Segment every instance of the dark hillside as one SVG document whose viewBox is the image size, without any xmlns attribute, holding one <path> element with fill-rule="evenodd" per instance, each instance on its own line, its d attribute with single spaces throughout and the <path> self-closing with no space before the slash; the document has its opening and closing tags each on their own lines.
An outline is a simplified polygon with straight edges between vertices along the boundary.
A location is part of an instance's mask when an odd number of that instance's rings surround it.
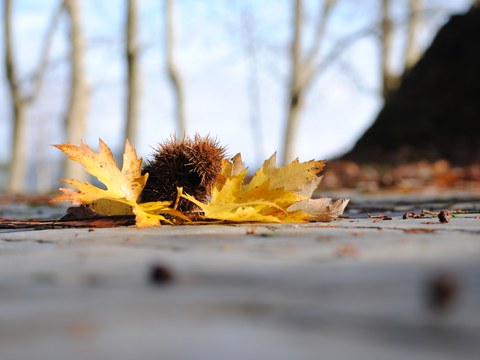
<svg viewBox="0 0 480 360">
<path fill-rule="evenodd" d="M 456 165 L 480 163 L 480 8 L 474 8 L 465 14 L 453 16 L 441 29 L 421 60 L 404 78 L 400 86 L 390 97 L 374 123 L 359 140 L 351 151 L 341 158 L 364 163 L 383 163 L 396 164 L 421 160 L 434 161 L 440 159 L 445 159 Z"/>
</svg>

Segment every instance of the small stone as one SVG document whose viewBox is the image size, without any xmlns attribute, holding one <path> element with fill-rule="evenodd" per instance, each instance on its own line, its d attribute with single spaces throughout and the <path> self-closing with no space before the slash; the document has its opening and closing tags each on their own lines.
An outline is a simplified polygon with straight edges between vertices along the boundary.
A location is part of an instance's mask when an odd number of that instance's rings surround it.
<svg viewBox="0 0 480 360">
<path fill-rule="evenodd" d="M 438 218 L 441 223 L 448 223 L 451 219 L 451 212 L 447 210 L 441 210 L 438 215 Z"/>
<path fill-rule="evenodd" d="M 168 267 L 162 264 L 155 264 L 151 266 L 148 276 L 149 283 L 153 285 L 165 285 L 173 282 L 174 278 L 174 276 L 172 270 Z"/>
<path fill-rule="evenodd" d="M 451 274 L 439 274 L 431 279 L 427 284 L 427 299 L 428 305 L 431 310 L 438 312 L 444 312 L 451 309 L 455 301 L 458 296 L 459 289 L 458 282 Z"/>
</svg>

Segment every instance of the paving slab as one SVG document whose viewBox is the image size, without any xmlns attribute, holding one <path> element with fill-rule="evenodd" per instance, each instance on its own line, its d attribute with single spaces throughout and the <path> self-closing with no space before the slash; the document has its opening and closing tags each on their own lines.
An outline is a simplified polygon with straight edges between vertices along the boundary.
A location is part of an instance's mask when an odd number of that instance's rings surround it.
<svg viewBox="0 0 480 360">
<path fill-rule="evenodd" d="M 351 208 L 349 218 L 327 223 L 250 225 L 164 226 L 159 228 L 65 229 L 0 231 L 0 360 L 111 359 L 436 359 L 477 359 L 480 352 L 480 218 L 474 213 L 458 215 L 448 223 L 442 224 L 435 219 L 402 219 L 398 208 L 392 211 L 393 219 L 377 221 L 356 210 L 366 205 L 364 200 Z M 479 203 L 463 200 L 474 210 Z M 16 209 L 21 216 L 30 217 Z"/>
</svg>

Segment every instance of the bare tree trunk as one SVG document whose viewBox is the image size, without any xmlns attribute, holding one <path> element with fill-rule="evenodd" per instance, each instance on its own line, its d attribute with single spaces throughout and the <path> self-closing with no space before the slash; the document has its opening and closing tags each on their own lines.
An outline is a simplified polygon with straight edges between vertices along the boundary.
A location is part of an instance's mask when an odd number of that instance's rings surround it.
<svg viewBox="0 0 480 360">
<path fill-rule="evenodd" d="M 29 164 L 28 160 L 27 141 L 27 131 L 26 116 L 27 108 L 26 103 L 20 102 L 19 104 L 15 104 L 14 117 L 15 118 L 14 125 L 11 152 L 12 156 L 11 157 L 10 169 L 7 187 L 7 192 L 14 194 L 24 193 L 27 188 L 27 177 Z"/>
<path fill-rule="evenodd" d="M 80 0 L 65 0 L 65 5 L 70 22 L 70 47 L 71 45 L 70 60 L 71 64 L 70 69 L 71 83 L 68 109 L 65 120 L 65 125 L 67 142 L 77 144 L 82 140 L 85 134 L 89 101 L 89 92 L 86 79 L 84 64 L 84 55 L 85 51 L 84 36 L 81 27 L 81 17 Z M 74 178 L 78 180 L 85 180 L 87 177 L 81 166 L 72 161 L 66 160 L 64 164 L 64 177 L 69 178 Z"/>
<path fill-rule="evenodd" d="M 22 91 L 15 64 L 13 44 L 12 43 L 12 0 L 4 0 L 4 42 L 5 70 L 12 101 L 13 134 L 12 138 L 10 167 L 6 191 L 12 193 L 20 193 L 25 192 L 27 185 L 26 181 L 28 170 L 27 131 L 26 121 L 28 105 L 36 99 L 40 91 L 47 65 L 48 56 L 54 32 L 59 20 L 64 5 L 61 1 L 58 7 L 54 14 L 44 38 L 38 68 L 34 75 L 31 93 L 27 94 Z"/>
<path fill-rule="evenodd" d="M 175 63 L 174 56 L 175 43 L 174 30 L 174 17 L 172 0 L 165 0 L 165 13 L 166 35 L 166 47 L 167 69 L 171 82 L 172 86 L 174 89 L 176 101 L 176 117 L 178 136 L 181 137 L 186 135 L 186 126 L 184 96 L 183 82 Z"/>
<path fill-rule="evenodd" d="M 285 129 L 284 142 L 284 150 L 282 162 L 284 165 L 293 160 L 295 156 L 294 153 L 296 143 L 296 139 L 297 131 L 299 123 L 301 110 L 303 105 L 302 103 L 303 101 L 302 96 L 299 92 L 297 95 L 291 95 L 291 100 L 288 112 L 287 119 L 287 125 Z"/>
<path fill-rule="evenodd" d="M 263 144 L 261 110 L 261 97 L 259 80 L 257 68 L 257 49 L 255 35 L 255 22 L 250 3 L 242 9 L 242 20 L 243 30 L 245 37 L 245 51 L 249 67 L 246 85 L 247 96 L 249 100 L 249 113 L 253 144 L 256 161 L 257 163 L 261 164 L 263 160 L 264 147 Z"/>
<path fill-rule="evenodd" d="M 396 83 L 396 79 L 391 70 L 391 63 L 393 39 L 393 31 L 392 20 L 390 12 L 391 4 L 391 0 L 381 0 L 381 40 L 380 44 L 381 46 L 381 60 L 382 82 L 382 95 L 385 101 L 391 92 L 395 87 Z"/>
<path fill-rule="evenodd" d="M 290 51 L 290 68 L 289 97 L 288 112 L 284 136 L 284 142 L 282 163 L 286 164 L 292 159 L 295 146 L 296 133 L 298 126 L 300 110 L 303 102 L 301 85 L 300 81 L 301 75 L 301 58 L 302 36 L 302 25 L 303 17 L 302 0 L 294 0 L 293 19 L 293 33 Z"/>
<path fill-rule="evenodd" d="M 12 113 L 13 121 L 13 135 L 11 141 L 11 159 L 6 191 L 10 193 L 23 193 L 26 189 L 26 182 L 28 167 L 26 144 L 26 112 L 27 104 L 26 100 L 22 95 L 18 81 L 14 58 L 12 42 L 12 4 L 11 0 L 4 0 L 4 50 L 6 73 L 9 87 L 13 105 Z"/>
<path fill-rule="evenodd" d="M 290 50 L 290 77 L 288 93 L 288 104 L 286 124 L 285 126 L 282 163 L 286 164 L 294 158 L 295 150 L 295 142 L 301 113 L 304 103 L 304 97 L 309 88 L 322 69 L 328 65 L 326 61 L 321 64 L 321 67 L 317 66 L 319 62 L 318 57 L 325 33 L 328 20 L 332 10 L 337 1 L 335 0 L 323 0 L 323 6 L 318 7 L 321 11 L 317 21 L 314 39 L 311 47 L 305 54 L 302 50 L 303 26 L 303 7 L 302 0 L 293 0 L 293 33 Z M 337 56 L 337 48 L 330 54 L 332 59 Z"/>
<path fill-rule="evenodd" d="M 127 15 L 126 38 L 126 58 L 128 70 L 127 86 L 128 90 L 126 121 L 125 138 L 129 139 L 130 144 L 136 149 L 138 146 L 139 107 L 140 85 L 139 62 L 138 31 L 138 0 L 128 0 Z"/>
<path fill-rule="evenodd" d="M 409 0 L 409 6 L 408 10 L 409 16 L 408 22 L 407 35 L 404 58 L 404 71 L 407 72 L 417 61 L 420 53 L 418 43 L 418 36 L 420 24 L 422 7 L 423 7 L 422 0 Z"/>
</svg>

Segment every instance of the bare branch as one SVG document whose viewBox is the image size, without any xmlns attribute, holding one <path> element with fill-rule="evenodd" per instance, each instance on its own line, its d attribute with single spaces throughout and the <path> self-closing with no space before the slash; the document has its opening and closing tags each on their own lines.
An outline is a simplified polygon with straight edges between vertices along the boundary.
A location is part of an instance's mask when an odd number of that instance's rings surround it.
<svg viewBox="0 0 480 360">
<path fill-rule="evenodd" d="M 30 93 L 26 98 L 26 102 L 30 103 L 34 101 L 38 96 L 41 88 L 48 63 L 48 59 L 54 34 L 61 16 L 65 8 L 63 0 L 61 1 L 53 14 L 47 30 L 44 36 L 42 51 L 39 64 L 37 69 L 33 76 L 33 85 L 32 89 Z"/>
<path fill-rule="evenodd" d="M 309 81 L 304 84 L 305 88 L 309 88 L 312 84 L 316 78 L 317 78 L 327 71 L 330 67 L 332 65 L 338 60 L 341 55 L 345 53 L 348 48 L 354 45 L 359 41 L 367 37 L 379 33 L 376 25 L 372 26 L 368 26 L 362 29 L 360 29 L 352 33 L 337 41 L 334 47 L 324 56 L 322 60 L 317 63 L 311 71 L 312 75 L 308 77 Z"/>
<path fill-rule="evenodd" d="M 300 65 L 301 58 L 300 53 L 301 55 L 302 39 L 302 25 L 304 16 L 303 11 L 302 0 L 295 0 L 294 3 L 293 28 L 293 37 L 291 45 L 291 49 L 292 67 L 293 73 L 297 73 Z"/>
<path fill-rule="evenodd" d="M 337 67 L 341 70 L 341 74 L 346 78 L 355 86 L 358 91 L 364 94 L 368 94 L 372 96 L 378 95 L 378 88 L 371 88 L 366 86 L 362 78 L 357 69 L 352 65 L 350 61 L 347 61 L 340 58 L 335 62 Z"/>
<path fill-rule="evenodd" d="M 320 7 L 321 11 L 319 17 L 317 21 L 314 42 L 306 59 L 305 64 L 305 68 L 309 69 L 313 68 L 321 48 L 325 34 L 327 26 L 328 20 L 330 18 L 330 14 L 334 7 L 337 3 L 337 0 L 325 0 L 322 7 Z M 313 75 L 310 70 L 307 77 Z"/>
</svg>

